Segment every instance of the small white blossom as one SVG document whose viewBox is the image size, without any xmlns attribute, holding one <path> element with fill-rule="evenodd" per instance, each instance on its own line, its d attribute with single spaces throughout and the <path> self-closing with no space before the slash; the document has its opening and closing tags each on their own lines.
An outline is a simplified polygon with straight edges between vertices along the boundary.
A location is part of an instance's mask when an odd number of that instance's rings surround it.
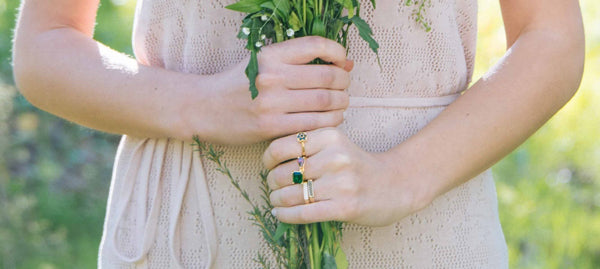
<svg viewBox="0 0 600 269">
<path fill-rule="evenodd" d="M 294 36 L 295 31 L 294 30 L 290 28 L 291 29 L 287 29 L 286 33 L 288 37 L 290 37 Z"/>
<path fill-rule="evenodd" d="M 263 43 L 259 41 L 255 43 L 255 45 L 258 49 L 259 48 L 263 46 Z"/>
<path fill-rule="evenodd" d="M 264 34 L 263 33 L 260 37 L 262 41 L 263 40 L 266 39 L 266 35 Z"/>
<path fill-rule="evenodd" d="M 262 21 L 267 21 L 268 20 L 268 16 L 266 15 L 262 15 L 261 18 Z"/>
<path fill-rule="evenodd" d="M 245 35 L 249 35 L 250 33 L 250 28 L 246 27 L 244 27 L 243 26 L 242 31 Z"/>
</svg>

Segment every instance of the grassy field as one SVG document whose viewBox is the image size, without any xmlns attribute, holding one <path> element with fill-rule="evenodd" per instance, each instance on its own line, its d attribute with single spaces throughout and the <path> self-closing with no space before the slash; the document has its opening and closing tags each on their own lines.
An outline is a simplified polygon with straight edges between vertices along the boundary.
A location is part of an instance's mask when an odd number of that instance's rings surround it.
<svg viewBox="0 0 600 269">
<path fill-rule="evenodd" d="M 17 93 L 13 86 L 10 64 L 10 40 L 17 4 L 15 0 L 0 0 L 0 268 L 95 268 L 111 168 L 118 137 L 95 132 L 69 123 L 34 108 Z M 600 2 L 596 0 L 582 0 L 587 40 L 586 67 L 581 88 L 571 102 L 524 144 L 494 167 L 502 222 L 509 248 L 511 268 L 600 268 L 600 164 L 600 15 Z M 476 62 L 475 79 L 479 77 L 503 55 L 505 48 L 504 33 L 497 1 L 480 1 L 479 38 Z M 130 31 L 135 0 L 102 0 L 95 37 L 120 51 L 131 53 Z"/>
</svg>

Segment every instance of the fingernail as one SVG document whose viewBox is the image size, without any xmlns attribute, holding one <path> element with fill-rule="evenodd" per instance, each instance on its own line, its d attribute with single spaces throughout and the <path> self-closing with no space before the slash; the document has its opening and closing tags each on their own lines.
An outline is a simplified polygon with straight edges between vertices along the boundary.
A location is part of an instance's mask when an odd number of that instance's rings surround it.
<svg viewBox="0 0 600 269">
<path fill-rule="evenodd" d="M 274 207 L 271 211 L 271 213 L 275 218 L 276 216 L 276 212 L 277 212 L 275 208 Z"/>
</svg>

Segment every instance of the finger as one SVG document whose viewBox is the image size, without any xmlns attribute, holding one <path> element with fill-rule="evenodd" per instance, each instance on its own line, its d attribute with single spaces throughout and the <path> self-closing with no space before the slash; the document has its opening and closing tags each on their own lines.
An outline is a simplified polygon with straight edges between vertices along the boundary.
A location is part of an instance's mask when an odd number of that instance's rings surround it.
<svg viewBox="0 0 600 269">
<path fill-rule="evenodd" d="M 275 207 L 290 207 L 305 204 L 302 184 L 292 184 L 271 192 L 270 197 L 271 204 Z M 313 188 L 314 198 L 316 202 L 332 199 L 336 192 L 336 186 L 332 177 L 328 177 L 321 179 L 313 180 Z"/>
<path fill-rule="evenodd" d="M 342 110 L 347 109 L 349 102 L 349 94 L 343 91 L 319 89 L 310 89 L 308 90 L 288 90 L 281 93 L 282 98 L 273 98 L 273 109 L 276 111 L 283 111 L 288 113 L 311 112 L 323 112 L 335 110 Z"/>
<path fill-rule="evenodd" d="M 344 221 L 345 217 L 340 210 L 337 202 L 332 200 L 327 200 L 318 202 L 290 207 L 275 207 L 272 212 L 276 218 L 285 223 L 296 224 L 303 224 L 321 222 L 336 220 L 337 221 Z"/>
<path fill-rule="evenodd" d="M 340 167 L 347 164 L 349 159 L 345 156 L 335 153 L 332 151 L 324 150 L 304 159 L 304 178 L 309 179 L 317 179 L 321 180 L 321 178 L 328 174 L 339 170 Z M 292 178 L 292 173 L 299 170 L 299 165 L 297 159 L 295 159 L 281 164 L 272 169 L 267 176 L 267 182 L 272 190 L 276 190 L 294 184 Z"/>
<path fill-rule="evenodd" d="M 317 58 L 319 58 L 327 62 L 330 62 L 343 69 L 346 64 L 346 49 L 338 43 L 332 40 L 317 36 L 305 36 L 307 37 L 295 38 L 284 42 L 272 44 L 262 49 L 269 50 L 276 54 L 284 63 L 293 64 L 306 64 Z"/>
<path fill-rule="evenodd" d="M 348 72 L 349 72 L 353 69 L 354 65 L 354 61 L 352 60 L 348 60 L 347 59 L 346 64 L 343 69 L 347 71 Z"/>
<path fill-rule="evenodd" d="M 289 160 L 294 159 L 301 155 L 302 149 L 301 144 L 297 142 L 296 134 L 292 134 L 272 141 L 265 151 L 263 158 L 263 163 L 267 169 L 272 169 L 279 164 Z M 293 132 L 296 133 L 302 130 L 315 130 L 307 132 L 307 139 L 305 143 L 305 149 L 307 156 L 311 156 L 322 150 L 327 146 L 339 142 L 340 138 L 340 133 L 334 128 L 308 128 Z M 307 113 L 300 113 L 298 114 L 289 114 L 292 115 L 301 115 Z"/>
<path fill-rule="evenodd" d="M 342 90 L 348 88 L 350 84 L 350 76 L 349 72 L 339 67 L 331 65 L 288 65 L 281 71 L 287 74 L 284 84 L 287 88 L 294 89 L 321 88 Z"/>
</svg>

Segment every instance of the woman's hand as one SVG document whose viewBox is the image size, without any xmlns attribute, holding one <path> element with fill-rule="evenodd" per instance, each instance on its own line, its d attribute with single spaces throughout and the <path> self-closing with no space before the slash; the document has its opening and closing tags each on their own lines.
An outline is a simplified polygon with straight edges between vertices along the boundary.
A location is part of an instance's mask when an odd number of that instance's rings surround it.
<svg viewBox="0 0 600 269">
<path fill-rule="evenodd" d="M 245 60 L 230 70 L 216 75 L 216 84 L 208 95 L 197 97 L 213 100 L 209 108 L 203 108 L 204 113 L 213 113 L 210 122 L 194 122 L 194 115 L 198 108 L 191 101 L 187 106 L 190 110 L 182 114 L 192 116 L 187 120 L 188 124 L 203 130 L 200 135 L 203 140 L 225 144 L 247 144 L 271 139 L 300 131 L 339 125 L 342 121 L 343 111 L 347 108 L 349 97 L 344 90 L 349 86 L 350 80 L 349 72 L 354 64 L 346 59 L 346 50 L 336 42 L 320 37 L 313 36 L 294 39 L 264 47 L 258 55 L 259 73 L 256 83 L 260 94 L 254 101 L 250 98 L 249 83 L 244 73 L 248 60 Z M 316 57 L 334 64 L 328 65 L 307 65 Z"/>
<path fill-rule="evenodd" d="M 296 139 L 296 135 L 287 136 L 273 141 L 264 154 L 263 161 L 266 167 L 271 170 L 267 178 L 268 184 L 273 190 L 270 197 L 276 217 L 282 222 L 291 223 L 308 223 L 335 220 L 370 226 L 383 226 L 388 225 L 422 208 L 429 203 L 424 198 L 423 189 L 418 179 L 405 177 L 402 172 L 402 161 L 391 157 L 386 153 L 370 153 L 363 150 L 348 139 L 345 135 L 335 128 L 323 128 L 307 133 L 307 140 L 305 144 L 306 153 L 308 157 L 305 162 L 305 179 L 313 179 L 315 203 L 304 204 L 302 185 L 292 183 L 292 172 L 298 170 L 297 157 L 301 155 L 301 146 Z"/>
</svg>

